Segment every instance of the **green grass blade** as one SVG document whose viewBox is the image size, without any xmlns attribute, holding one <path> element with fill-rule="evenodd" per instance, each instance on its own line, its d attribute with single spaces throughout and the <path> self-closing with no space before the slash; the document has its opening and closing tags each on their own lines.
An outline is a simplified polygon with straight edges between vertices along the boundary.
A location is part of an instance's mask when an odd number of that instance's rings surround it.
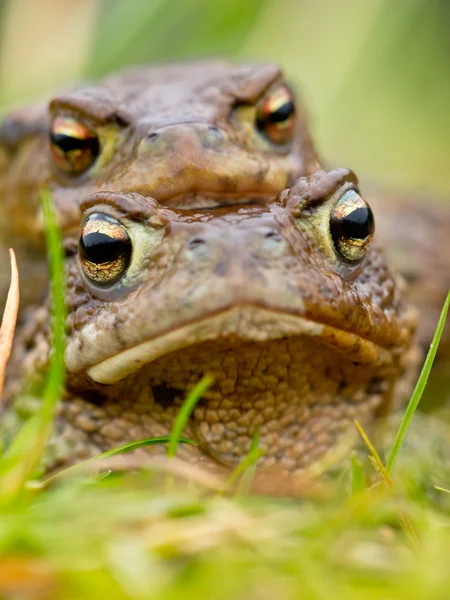
<svg viewBox="0 0 450 600">
<path fill-rule="evenodd" d="M 265 453 L 259 446 L 260 437 L 259 436 L 259 432 L 256 432 L 252 439 L 252 442 L 248 453 L 242 464 L 243 464 L 242 473 L 237 490 L 237 494 L 241 496 L 247 495 L 250 493 L 259 458 Z"/>
<path fill-rule="evenodd" d="M 361 424 L 355 419 L 355 424 L 357 429 L 370 452 L 369 458 L 371 461 L 374 467 L 378 472 L 383 482 L 392 490 L 394 489 L 394 484 L 390 475 L 387 471 L 378 453 Z M 399 514 L 399 521 L 404 531 L 414 548 L 418 548 L 419 542 L 411 517 L 406 512 L 402 511 Z"/>
<path fill-rule="evenodd" d="M 52 350 L 49 373 L 43 396 L 43 404 L 42 413 L 44 425 L 48 425 L 52 422 L 60 396 L 65 374 L 65 364 L 64 360 L 65 346 L 65 322 L 66 318 L 65 295 L 65 283 L 64 253 L 60 231 L 58 226 L 50 192 L 47 188 L 41 191 L 41 203 L 43 212 L 50 274 L 50 293 L 52 300 Z"/>
<path fill-rule="evenodd" d="M 42 404 L 38 412 L 20 429 L 2 458 L 0 462 L 1 486 L 1 498 L 3 502 L 12 501 L 21 490 L 38 463 L 52 429 L 54 416 L 64 380 L 65 320 L 65 284 L 64 255 L 61 237 L 52 202 L 50 191 L 46 189 L 41 191 L 41 201 L 44 219 L 46 241 L 50 275 L 50 290 L 52 302 L 52 322 L 51 326 L 52 340 L 50 363 L 46 384 L 43 393 Z"/>
<path fill-rule="evenodd" d="M 353 496 L 362 493 L 366 488 L 366 479 L 363 465 L 354 452 L 351 457 L 351 495 Z"/>
<path fill-rule="evenodd" d="M 386 472 L 391 475 L 400 450 L 405 438 L 410 423 L 419 403 L 426 385 L 436 354 L 437 350 L 442 334 L 450 304 L 450 292 L 449 292 L 443 307 L 430 347 L 417 383 L 406 409 L 402 421 L 398 430 L 386 464 Z"/>
<path fill-rule="evenodd" d="M 107 458 L 132 451 L 139 448 L 155 445 L 169 443 L 172 438 L 169 436 L 159 436 L 161 437 L 149 438 L 145 439 L 128 443 L 105 452 L 96 458 L 101 459 Z M 199 444 L 190 438 L 180 437 L 177 443 L 184 443 L 195 446 Z"/>
<path fill-rule="evenodd" d="M 204 393 L 209 388 L 213 381 L 212 377 L 206 374 L 194 388 L 186 398 L 181 407 L 175 420 L 170 436 L 167 452 L 167 457 L 173 457 L 176 455 L 178 444 L 181 438 L 182 433 L 194 408 Z"/>
<path fill-rule="evenodd" d="M 90 464 L 105 459 L 133 451 L 139 448 L 168 443 L 170 440 L 170 436 L 159 436 L 161 437 L 148 438 L 124 444 L 81 462 L 75 464 L 45 479 L 44 484 L 47 484 L 55 480 L 73 473 L 79 470 L 85 469 Z M 178 442 L 198 446 L 197 442 L 189 438 L 181 437 Z"/>
<path fill-rule="evenodd" d="M 363 440 L 370 452 L 370 456 L 373 460 L 373 464 L 383 480 L 389 487 L 393 488 L 393 482 L 382 461 L 378 452 L 370 440 L 367 434 L 361 424 L 356 420 L 354 422 L 357 429 Z"/>
<path fill-rule="evenodd" d="M 241 474 L 244 480 L 243 487 L 245 488 L 246 485 L 245 480 L 247 481 L 247 485 L 251 484 L 254 474 L 257 462 L 264 452 L 263 450 L 259 448 L 259 431 L 253 436 L 249 451 L 245 457 L 237 466 L 229 476 L 227 482 L 228 485 L 232 485 Z M 241 488 L 240 492 L 243 491 Z"/>
</svg>

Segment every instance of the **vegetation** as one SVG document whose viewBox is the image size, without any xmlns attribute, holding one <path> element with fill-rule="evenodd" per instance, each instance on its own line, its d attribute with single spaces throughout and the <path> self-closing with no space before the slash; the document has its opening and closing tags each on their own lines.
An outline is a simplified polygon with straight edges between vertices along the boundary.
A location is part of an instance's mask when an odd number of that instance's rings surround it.
<svg viewBox="0 0 450 600">
<path fill-rule="evenodd" d="M 278 497 L 263 496 L 257 492 L 264 481 L 257 478 L 257 462 L 260 454 L 256 437 L 249 454 L 225 482 L 195 467 L 180 464 L 175 457 L 178 443 L 193 443 L 180 436 L 192 410 L 210 381 L 205 378 L 185 401 L 170 437 L 151 439 L 121 447 L 51 478 L 41 478 L 36 468 L 52 428 L 53 417 L 63 379 L 64 313 L 64 283 L 61 245 L 48 192 L 42 195 L 52 280 L 53 314 L 53 358 L 39 411 L 23 425 L 0 459 L 0 598 L 84 598 L 107 597 L 111 599 L 194 598 L 361 598 L 438 598 L 450 583 L 447 561 L 450 544 L 450 490 L 445 489 L 450 477 L 449 426 L 443 421 L 424 417 L 413 432 L 408 429 L 428 377 L 450 303 L 448 295 L 423 371 L 392 443 L 386 466 L 360 426 L 356 424 L 370 452 L 354 454 L 320 482 L 308 477 L 270 482 Z M 167 461 L 145 463 L 138 472 L 120 472 L 120 463 L 113 463 L 118 454 L 151 443 L 167 443 Z M 14 283 L 0 337 L 0 368 L 6 362 L 9 345 L 4 341 L 14 333 L 8 325 L 14 306 Z"/>
<path fill-rule="evenodd" d="M 448 407 L 427 415 L 415 412 L 429 375 L 450 299 L 445 304 L 432 347 L 406 412 L 384 424 L 381 432 L 363 432 L 361 447 L 322 478 L 303 477 L 290 481 L 261 479 L 257 466 L 260 451 L 255 437 L 250 453 L 227 481 L 176 460 L 177 444 L 193 442 L 182 437 L 184 423 L 209 380 L 203 380 L 185 402 L 171 437 L 143 440 L 137 444 L 167 443 L 167 460 L 149 461 L 136 472 L 120 472 L 120 454 L 137 446 L 129 444 L 46 480 L 39 471 L 39 461 L 51 430 L 63 374 L 63 273 L 60 246 L 49 197 L 43 196 L 52 279 L 53 307 L 53 364 L 41 396 L 41 409 L 23 426 L 0 456 L 0 598 L 38 600 L 96 598 L 115 600 L 210 598 L 353 600 L 400 599 L 419 600 L 446 598 L 450 584 L 450 418 Z M 261 1 L 224 2 L 160 0 L 153 2 L 110 0 L 96 3 L 95 20 L 100 24 L 82 71 L 92 77 L 131 62 L 189 55 L 244 53 L 287 62 L 293 77 L 305 82 L 312 98 L 319 137 L 331 156 L 341 155 L 345 163 L 369 171 L 396 169 L 403 174 L 400 178 L 448 191 L 448 136 L 442 135 L 449 117 L 447 91 L 431 68 L 448 65 L 442 44 L 446 43 L 447 2 L 410 0 L 389 13 L 393 4 L 383 0 L 351 30 L 345 28 L 349 13 L 333 16 L 328 26 L 318 3 L 286 1 L 263 11 Z M 17 296 L 13 279 L 10 298 L 0 333 L 0 389 L 14 324 Z M 7 87 L 0 64 L 0 105 L 6 106 L 25 96 L 24 88 Z M 394 130 L 390 153 L 377 129 Z M 361 114 L 371 113 L 370 126 L 362 133 Z M 6 17 L 12 1 L 0 3 L 0 17 Z M 353 11 L 373 3 L 345 2 Z M 297 52 L 287 51 L 295 28 Z M 393 73 L 402 73 L 403 88 L 397 87 Z M 384 81 L 389 77 L 391 94 L 386 100 Z M 68 79 L 80 74 L 63 66 Z M 26 92 L 38 95 L 45 90 L 36 87 Z M 67 26 L 80 23 L 66 15 Z M 263 495 L 269 486 L 276 496 Z M 31 77 L 21 63 L 23 78 Z M 307 22 L 292 17 L 307 14 Z M 414 152 L 420 139 L 422 154 Z M 344 63 L 343 55 L 357 57 Z M 361 138 L 374 141 L 360 145 Z"/>
</svg>

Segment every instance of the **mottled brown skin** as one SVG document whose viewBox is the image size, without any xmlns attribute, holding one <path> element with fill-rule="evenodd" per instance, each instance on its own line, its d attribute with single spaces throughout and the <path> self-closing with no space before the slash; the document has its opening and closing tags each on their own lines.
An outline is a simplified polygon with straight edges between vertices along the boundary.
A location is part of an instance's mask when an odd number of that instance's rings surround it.
<svg viewBox="0 0 450 600">
<path fill-rule="evenodd" d="M 45 109 L 13 113 L 3 122 L 0 137 L 6 157 L 3 161 L 7 176 L 1 179 L 1 197 L 12 216 L 7 228 L 12 234 L 36 231 L 35 216 L 29 207 L 38 205 L 37 183 L 50 185 L 58 211 L 62 227 L 78 226 L 80 201 L 92 192 L 104 190 L 133 192 L 150 195 L 163 204 L 183 207 L 205 205 L 195 194 L 205 196 L 208 205 L 242 203 L 242 199 L 263 202 L 272 199 L 298 176 L 315 171 L 319 165 L 300 111 L 296 141 L 288 148 L 278 148 L 263 140 L 256 132 L 251 136 L 239 122 L 234 107 L 254 103 L 268 88 L 281 80 L 280 69 L 271 65 L 234 65 L 224 62 L 201 62 L 132 69 L 107 79 L 99 85 L 81 88 L 53 99 Z M 60 173 L 48 159 L 48 137 L 49 119 L 56 114 L 68 114 L 82 117 L 89 124 L 104 131 L 105 138 L 112 139 L 110 157 L 102 156 L 93 169 L 75 180 Z M 24 215 L 17 210 L 18 205 L 27 207 Z"/>
<path fill-rule="evenodd" d="M 82 204 L 83 215 L 105 213 L 121 222 L 134 235 L 134 257 L 125 278 L 112 291 L 99 289 L 81 274 L 77 252 L 78 237 L 66 237 L 68 284 L 67 398 L 62 405 L 59 432 L 64 459 L 91 455 L 131 439 L 168 434 L 185 394 L 207 372 L 215 381 L 192 417 L 187 433 L 199 442 L 199 449 L 183 448 L 184 458 L 210 460 L 231 467 L 248 451 L 252 437 L 258 429 L 266 466 L 295 472 L 319 458 L 351 429 L 354 417 L 366 424 L 397 392 L 398 386 L 411 375 L 415 357 L 413 341 L 415 314 L 403 304 L 396 282 L 377 247 L 370 248 L 362 262 L 350 266 L 336 254 L 327 234 L 320 231 L 329 211 L 345 190 L 357 184 L 353 174 L 343 169 L 299 179 L 291 190 L 269 205 L 211 209 L 207 211 L 173 210 L 140 195 L 102 192 L 89 196 Z M 29 348 L 26 362 L 32 375 L 47 360 L 46 340 L 32 331 L 20 342 Z M 130 350 L 150 342 L 150 347 L 130 357 Z"/>
<path fill-rule="evenodd" d="M 294 143 L 289 148 L 281 149 L 267 142 L 250 126 L 250 131 L 240 123 L 235 106 L 251 105 L 269 88 L 283 79 L 279 68 L 273 65 L 236 65 L 223 61 L 207 61 L 130 69 L 93 86 L 84 86 L 55 98 L 46 106 L 16 110 L 0 126 L 0 200 L 3 211 L 10 218 L 0 220 L 0 238 L 5 245 L 13 245 L 19 255 L 19 263 L 31 285 L 22 290 L 22 301 L 27 304 L 39 299 L 45 278 L 44 247 L 39 207 L 39 188 L 44 185 L 50 186 L 63 230 L 78 229 L 80 202 L 89 194 L 99 190 L 135 192 L 150 196 L 166 204 L 187 207 L 209 206 L 247 202 L 267 202 L 301 175 L 315 171 L 319 166 L 305 123 L 302 111 L 298 108 L 298 125 Z M 105 149 L 95 166 L 86 174 L 75 178 L 63 175 L 49 159 L 50 152 L 48 132 L 51 118 L 56 114 L 74 115 L 102 133 Z M 8 269 L 0 269 L 0 298 L 4 297 L 8 279 Z"/>
<path fill-rule="evenodd" d="M 49 159 L 47 135 L 49 116 L 47 109 L 18 113 L 5 120 L 0 135 L 0 202 L 11 218 L 0 235 L 22 251 L 25 266 L 38 261 L 42 246 L 37 201 L 39 185 L 51 186 L 67 252 L 68 310 L 67 384 L 54 442 L 53 468 L 128 441 L 168 433 L 183 397 L 206 372 L 213 375 L 214 383 L 195 412 L 186 433 L 199 441 L 199 449 L 183 448 L 185 458 L 232 466 L 246 454 L 255 431 L 259 430 L 264 464 L 295 472 L 323 456 L 351 431 L 354 417 L 369 424 L 377 413 L 401 399 L 415 370 L 418 355 L 414 339 L 416 313 L 405 301 L 404 287 L 390 271 L 379 248 L 385 241 L 372 244 L 362 260 L 350 265 L 337 254 L 326 226 L 331 208 L 348 187 L 357 187 L 356 177 L 346 169 L 322 172 L 299 107 L 295 140 L 282 147 L 273 145 L 256 131 L 251 120 L 252 105 L 282 77 L 275 66 L 239 66 L 216 62 L 140 68 L 108 79 L 102 84 L 68 93 L 50 103 L 50 114 L 74 114 L 100 130 L 106 150 L 88 173 L 75 178 L 60 174 Z M 80 223 L 91 212 L 107 213 L 133 232 L 133 258 L 126 276 L 112 290 L 98 290 L 82 274 L 77 251 Z M 7 387 L 7 397 L 13 397 L 26 373 L 39 377 L 47 364 L 47 305 L 29 310 L 18 336 Z M 449 282 L 445 257 L 440 262 L 447 284 L 441 281 L 440 298 Z M 34 283 L 26 297 L 31 302 L 36 291 Z M 416 282 L 425 275 L 420 265 Z"/>
</svg>

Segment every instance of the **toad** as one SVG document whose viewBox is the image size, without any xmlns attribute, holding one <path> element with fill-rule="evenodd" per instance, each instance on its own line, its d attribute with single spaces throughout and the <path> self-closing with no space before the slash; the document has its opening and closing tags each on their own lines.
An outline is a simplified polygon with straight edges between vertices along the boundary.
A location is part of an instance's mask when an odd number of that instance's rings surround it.
<svg viewBox="0 0 450 600">
<path fill-rule="evenodd" d="M 3 241 L 17 246 L 22 263 L 35 277 L 24 298 L 29 307 L 24 313 L 7 382 L 6 398 L 13 398 L 24 379 L 43 377 L 48 361 L 48 301 L 39 300 L 43 242 L 38 199 L 40 186 L 50 186 L 63 236 L 67 271 L 67 378 L 54 439 L 54 466 L 61 466 L 129 441 L 168 434 L 184 397 L 206 373 L 214 380 L 195 410 L 185 431 L 199 446 L 183 446 L 180 455 L 189 460 L 234 467 L 246 454 L 257 431 L 265 465 L 292 472 L 308 467 L 338 445 L 352 431 L 355 418 L 366 424 L 401 401 L 413 380 L 418 360 L 416 329 L 417 316 L 399 277 L 391 270 L 383 255 L 384 238 L 375 233 L 377 216 L 362 195 L 356 176 L 347 169 L 325 170 L 312 145 L 302 109 L 278 68 L 271 65 L 234 65 L 223 61 L 132 68 L 103 82 L 60 95 L 44 107 L 14 113 L 5 120 L 0 131 L 0 203 L 10 216 L 0 230 Z M 392 203 L 386 202 L 383 218 L 393 214 Z M 423 324 L 419 336 L 430 335 Z"/>
</svg>

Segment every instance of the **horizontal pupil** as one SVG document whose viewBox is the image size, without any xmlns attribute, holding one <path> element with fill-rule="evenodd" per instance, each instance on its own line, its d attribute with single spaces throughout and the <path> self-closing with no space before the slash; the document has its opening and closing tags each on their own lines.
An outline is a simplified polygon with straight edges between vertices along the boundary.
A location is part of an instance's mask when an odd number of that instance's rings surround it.
<svg viewBox="0 0 450 600">
<path fill-rule="evenodd" d="M 343 218 L 341 222 L 342 232 L 345 237 L 365 240 L 373 231 L 373 218 L 372 213 L 366 206 L 357 208 Z"/>
<path fill-rule="evenodd" d="M 83 139 L 63 134 L 51 133 L 51 142 L 59 147 L 63 152 L 67 153 L 73 150 L 80 150 L 87 149 L 94 153 L 94 154 L 98 152 L 99 145 L 97 137 L 92 137 Z"/>
<path fill-rule="evenodd" d="M 267 115 L 265 121 L 270 124 L 272 124 L 286 121 L 291 117 L 294 112 L 294 105 L 292 101 L 288 101 L 276 110 Z"/>
<path fill-rule="evenodd" d="M 82 252 L 85 258 L 89 261 L 95 264 L 102 264 L 115 261 L 120 256 L 130 248 L 130 241 L 125 239 L 118 239 L 99 232 L 93 232 L 82 236 L 80 243 Z"/>
</svg>

